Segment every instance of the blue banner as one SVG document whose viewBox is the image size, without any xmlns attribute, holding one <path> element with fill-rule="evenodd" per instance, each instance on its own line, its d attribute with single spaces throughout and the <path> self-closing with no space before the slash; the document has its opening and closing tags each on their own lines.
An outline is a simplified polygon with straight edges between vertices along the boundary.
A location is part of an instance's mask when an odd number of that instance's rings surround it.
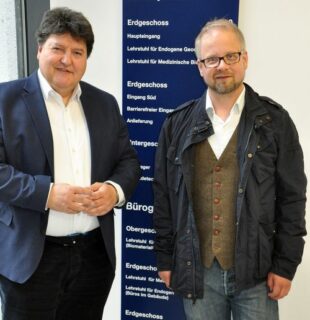
<svg viewBox="0 0 310 320">
<path fill-rule="evenodd" d="M 194 39 L 204 24 L 210 19 L 226 17 L 237 23 L 239 0 L 123 0 L 123 114 L 128 126 L 131 140 L 139 154 L 141 163 L 142 175 L 140 183 L 134 195 L 127 204 L 123 211 L 122 234 L 122 304 L 121 319 L 152 319 L 181 320 L 185 319 L 183 308 L 180 298 L 174 295 L 172 291 L 166 288 L 158 277 L 153 249 L 154 233 L 152 226 L 153 202 L 152 186 L 153 174 L 153 164 L 158 137 L 161 126 L 168 113 L 181 103 L 200 96 L 205 88 L 197 69 L 194 51 Z"/>
</svg>

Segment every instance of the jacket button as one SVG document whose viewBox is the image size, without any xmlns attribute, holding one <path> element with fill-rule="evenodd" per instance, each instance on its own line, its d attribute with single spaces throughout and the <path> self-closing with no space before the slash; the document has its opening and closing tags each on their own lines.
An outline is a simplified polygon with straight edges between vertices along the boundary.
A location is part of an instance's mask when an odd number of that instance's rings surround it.
<svg viewBox="0 0 310 320">
<path fill-rule="evenodd" d="M 243 188 L 239 188 L 238 191 L 239 194 L 241 194 L 245 191 L 244 190 Z"/>
<path fill-rule="evenodd" d="M 215 236 L 219 235 L 220 231 L 218 229 L 214 229 L 213 233 Z"/>
<path fill-rule="evenodd" d="M 190 294 L 187 294 L 187 298 L 191 299 L 192 298 L 192 294 L 188 293 Z"/>
<path fill-rule="evenodd" d="M 187 266 L 191 266 L 192 264 L 192 262 L 191 261 L 187 261 Z"/>
<path fill-rule="evenodd" d="M 221 171 L 221 167 L 219 166 L 215 166 L 214 171 L 217 172 Z"/>
<path fill-rule="evenodd" d="M 177 157 L 176 156 L 175 161 L 178 161 L 179 159 L 179 157 Z"/>
<path fill-rule="evenodd" d="M 247 157 L 248 155 L 248 158 L 253 158 L 253 154 L 252 153 L 248 153 Z"/>
<path fill-rule="evenodd" d="M 214 198 L 214 204 L 219 204 L 220 203 L 220 199 L 218 198 Z"/>
<path fill-rule="evenodd" d="M 215 186 L 216 188 L 220 188 L 221 187 L 221 183 L 219 182 L 215 182 Z"/>
<path fill-rule="evenodd" d="M 217 215 L 214 215 L 213 219 L 216 221 L 218 221 L 220 217 L 220 216 L 216 214 Z"/>
</svg>

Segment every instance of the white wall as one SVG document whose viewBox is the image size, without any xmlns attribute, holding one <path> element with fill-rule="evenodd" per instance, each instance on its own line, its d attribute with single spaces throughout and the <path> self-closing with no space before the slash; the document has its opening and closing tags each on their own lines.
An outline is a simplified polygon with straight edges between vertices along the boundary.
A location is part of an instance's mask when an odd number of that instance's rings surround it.
<svg viewBox="0 0 310 320">
<path fill-rule="evenodd" d="M 309 142 L 310 130 L 309 120 L 310 116 L 310 104 L 309 100 L 310 86 L 309 76 L 310 72 L 310 65 L 307 61 L 310 56 L 310 0 L 298 0 L 294 1 L 288 0 L 240 0 L 240 12 L 239 25 L 245 36 L 249 53 L 249 66 L 246 81 L 262 94 L 269 96 L 283 105 L 289 112 L 297 126 L 304 151 L 306 171 L 308 178 L 310 177 L 310 146 Z M 310 319 L 308 307 L 310 292 L 310 248 L 306 242 L 303 261 L 298 270 L 289 296 L 282 300 L 280 304 L 281 320 L 305 320 Z"/>
<path fill-rule="evenodd" d="M 310 82 L 308 78 L 310 73 L 310 68 L 307 60 L 310 56 L 310 0 L 240 0 L 240 15 L 239 24 L 246 37 L 249 54 L 249 66 L 246 81 L 262 95 L 267 95 L 285 106 L 296 123 L 304 149 L 306 170 L 309 174 L 310 167 L 310 146 L 305 138 L 310 135 L 308 120 L 310 116 L 310 108 L 308 96 L 310 92 Z M 67 6 L 83 12 L 89 19 L 93 25 L 96 37 L 94 51 L 89 60 L 88 70 L 85 79 L 115 95 L 119 102 L 121 102 L 121 95 L 122 79 L 121 75 L 122 49 L 121 39 L 122 33 L 122 0 L 105 1 L 99 0 L 51 0 L 51 6 Z M 296 275 L 290 295 L 280 302 L 280 312 L 282 320 L 306 320 L 310 318 L 307 306 L 310 295 L 310 280 L 308 270 L 310 270 L 310 248 L 306 246 L 303 262 Z M 103 319 L 108 320 L 118 320 L 120 304 L 120 286 L 119 278 L 115 281 L 106 309 Z M 116 227 L 118 237 L 120 241 L 120 219 L 118 215 Z M 118 252 L 118 267 L 120 267 L 120 252 Z M 116 275 L 119 277 L 119 268 Z"/>
<path fill-rule="evenodd" d="M 18 76 L 17 65 L 17 56 L 16 33 L 15 8 L 15 5 L 14 1 L 8 0 L 0 0 L 0 38 L 1 48 L 0 71 L 0 82 L 8 81 L 14 79 Z"/>
</svg>

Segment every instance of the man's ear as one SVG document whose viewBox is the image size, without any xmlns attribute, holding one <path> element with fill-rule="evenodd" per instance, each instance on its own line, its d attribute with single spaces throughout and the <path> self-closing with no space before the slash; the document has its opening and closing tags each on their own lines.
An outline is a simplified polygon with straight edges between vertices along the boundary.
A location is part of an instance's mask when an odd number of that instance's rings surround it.
<svg viewBox="0 0 310 320">
<path fill-rule="evenodd" d="M 37 52 L 37 59 L 39 59 L 40 54 L 42 50 L 42 45 L 38 45 Z"/>
<path fill-rule="evenodd" d="M 203 77 L 203 70 L 204 66 L 203 63 L 198 60 L 197 59 L 196 63 L 201 77 Z"/>
<path fill-rule="evenodd" d="M 242 58 L 241 58 L 244 64 L 246 70 L 248 66 L 248 52 L 246 51 L 244 51 L 242 55 Z"/>
</svg>

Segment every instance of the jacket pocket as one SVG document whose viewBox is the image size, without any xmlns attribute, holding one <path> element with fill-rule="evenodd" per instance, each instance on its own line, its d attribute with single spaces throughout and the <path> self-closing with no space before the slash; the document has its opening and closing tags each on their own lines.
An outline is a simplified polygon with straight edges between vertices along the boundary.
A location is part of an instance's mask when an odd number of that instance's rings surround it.
<svg viewBox="0 0 310 320">
<path fill-rule="evenodd" d="M 275 172 L 275 168 L 273 167 L 269 167 L 261 165 L 253 165 L 253 173 L 255 178 L 258 183 L 258 184 L 262 184 L 265 181 L 271 177 L 273 177 Z"/>
<path fill-rule="evenodd" d="M 181 161 L 180 157 L 177 154 L 176 148 L 174 146 L 170 146 L 167 153 L 168 164 L 167 167 L 167 181 L 168 187 L 174 191 L 174 192 L 178 192 L 182 178 Z"/>
<path fill-rule="evenodd" d="M 11 207 L 5 204 L 1 204 L 3 205 L 0 205 L 0 222 L 8 226 L 12 223 L 13 217 L 13 212 Z"/>
<path fill-rule="evenodd" d="M 274 246 L 274 237 L 276 230 L 276 223 L 271 223 L 267 224 L 261 223 L 259 224 L 258 241 L 258 277 L 259 279 L 264 278 L 266 277 L 272 265 L 272 257 Z"/>
<path fill-rule="evenodd" d="M 277 157 L 275 147 L 270 137 L 261 137 L 261 138 L 256 147 L 256 151 L 253 164 L 253 173 L 258 183 L 261 184 L 270 177 L 274 175 L 275 171 L 275 162 Z"/>
<path fill-rule="evenodd" d="M 251 172 L 253 177 L 253 180 L 255 188 L 255 196 L 259 204 L 258 211 L 258 215 L 259 217 L 274 215 L 275 210 L 276 182 L 276 172 L 275 155 L 272 151 L 270 145 L 268 145 L 256 152 Z M 274 221 L 272 216 L 269 221 Z M 265 219 L 261 220 L 262 221 L 266 221 Z"/>
<path fill-rule="evenodd" d="M 171 279 L 171 288 L 175 291 L 184 296 L 191 291 L 193 274 L 192 271 L 192 259 L 190 259 L 186 253 L 186 245 L 181 243 L 176 243 L 174 248 L 173 259 L 173 265 Z"/>
</svg>

